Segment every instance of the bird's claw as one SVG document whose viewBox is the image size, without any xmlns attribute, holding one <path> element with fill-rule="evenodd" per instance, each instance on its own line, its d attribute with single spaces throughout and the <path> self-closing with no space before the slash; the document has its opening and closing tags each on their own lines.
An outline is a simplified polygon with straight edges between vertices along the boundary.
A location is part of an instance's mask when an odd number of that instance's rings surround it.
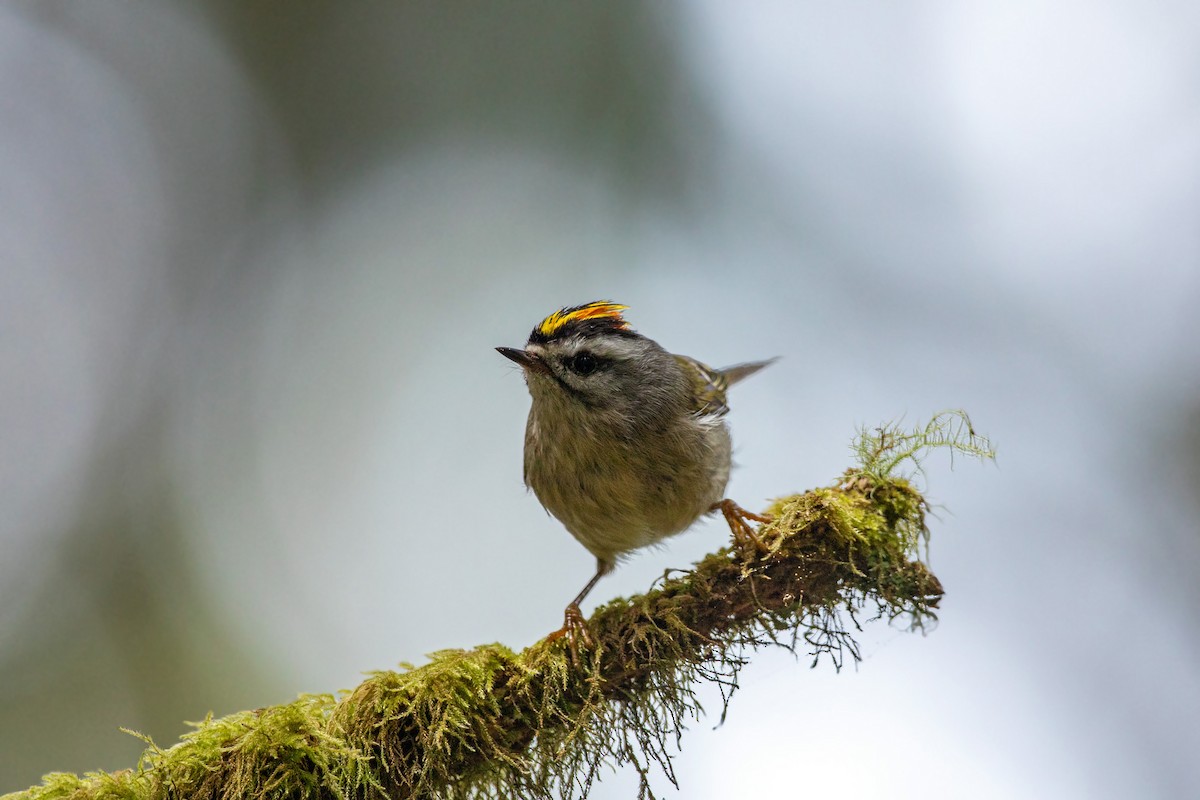
<svg viewBox="0 0 1200 800">
<path fill-rule="evenodd" d="M 564 626 L 546 636 L 546 641 L 552 642 L 565 637 L 574 663 L 579 661 L 579 644 L 582 643 L 588 650 L 595 646 L 585 619 L 579 607 L 575 602 L 565 608 L 564 615 Z"/>
<path fill-rule="evenodd" d="M 750 525 L 750 521 L 765 523 L 773 521 L 770 517 L 758 515 L 743 508 L 730 499 L 725 499 L 714 505 L 713 510 L 720 510 L 725 518 L 731 530 L 735 547 L 744 553 L 764 554 L 769 550 Z"/>
</svg>

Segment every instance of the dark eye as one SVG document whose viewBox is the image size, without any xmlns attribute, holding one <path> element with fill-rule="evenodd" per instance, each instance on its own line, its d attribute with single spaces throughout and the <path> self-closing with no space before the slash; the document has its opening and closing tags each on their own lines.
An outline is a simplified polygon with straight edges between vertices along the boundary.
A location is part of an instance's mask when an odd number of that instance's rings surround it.
<svg viewBox="0 0 1200 800">
<path fill-rule="evenodd" d="M 585 376 L 594 372 L 598 366 L 598 360 L 592 354 L 584 352 L 567 359 L 567 366 L 573 371 L 581 376 Z"/>
</svg>

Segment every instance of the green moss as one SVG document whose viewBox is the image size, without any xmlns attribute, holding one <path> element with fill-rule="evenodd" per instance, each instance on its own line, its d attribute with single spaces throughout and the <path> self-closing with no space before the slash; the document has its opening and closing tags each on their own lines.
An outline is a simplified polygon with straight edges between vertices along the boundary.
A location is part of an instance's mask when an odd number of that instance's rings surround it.
<svg viewBox="0 0 1200 800">
<path fill-rule="evenodd" d="M 938 412 L 925 425 L 906 430 L 896 421 L 873 429 L 861 428 L 851 446 L 859 465 L 852 471 L 877 484 L 885 483 L 896 478 L 910 478 L 923 471 L 923 459 L 934 450 L 948 450 L 952 465 L 955 453 L 982 460 L 995 459 L 995 451 L 990 441 L 976 432 L 967 413 L 959 408 Z"/>
<path fill-rule="evenodd" d="M 344 696 L 307 695 L 290 704 L 206 720 L 170 750 L 150 745 L 136 769 L 112 774 L 48 775 L 41 786 L 0 799 L 101 798 L 549 798 L 585 796 L 603 769 L 628 765 L 641 776 L 643 797 L 656 773 L 675 783 L 672 761 L 682 730 L 702 713 L 695 689 L 706 681 L 719 687 L 726 706 L 736 689 L 738 673 L 756 647 L 769 642 L 809 653 L 815 664 L 828 657 L 836 668 L 860 656 L 852 635 L 864 616 L 885 617 L 921 629 L 934 619 L 943 587 L 918 557 L 927 538 L 925 501 L 912 482 L 926 450 L 939 447 L 986 459 L 992 451 L 961 412 L 945 412 L 923 428 L 907 433 L 893 425 L 862 433 L 854 447 L 861 461 L 834 485 L 775 500 L 767 512 L 774 519 L 756 531 L 766 552 L 740 553 L 728 547 L 706 557 L 690 572 L 664 577 L 645 594 L 614 600 L 595 611 L 588 625 L 596 645 L 574 658 L 563 641 L 539 642 L 518 654 L 499 644 L 435 653 L 424 666 L 374 674 Z"/>
</svg>

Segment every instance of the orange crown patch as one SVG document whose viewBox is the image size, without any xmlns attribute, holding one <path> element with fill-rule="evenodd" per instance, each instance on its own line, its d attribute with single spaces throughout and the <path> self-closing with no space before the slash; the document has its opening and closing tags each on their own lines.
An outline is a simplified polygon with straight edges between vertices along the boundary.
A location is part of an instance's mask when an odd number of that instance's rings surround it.
<svg viewBox="0 0 1200 800">
<path fill-rule="evenodd" d="M 550 337 L 567 325 L 572 323 L 595 319 L 608 319 L 613 321 L 615 327 L 621 329 L 628 329 L 628 325 L 620 313 L 629 307 L 608 301 L 595 301 L 580 306 L 560 309 L 543 320 L 536 329 L 539 334 L 546 337 Z"/>
</svg>

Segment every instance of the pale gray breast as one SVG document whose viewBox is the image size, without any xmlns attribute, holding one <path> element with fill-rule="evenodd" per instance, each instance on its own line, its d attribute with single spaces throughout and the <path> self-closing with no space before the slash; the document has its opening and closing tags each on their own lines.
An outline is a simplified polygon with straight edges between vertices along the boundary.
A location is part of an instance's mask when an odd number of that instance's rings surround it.
<svg viewBox="0 0 1200 800">
<path fill-rule="evenodd" d="M 526 433 L 525 478 L 544 506 L 596 557 L 610 562 L 619 554 L 647 545 L 684 530 L 722 498 L 729 475 L 731 444 L 728 428 L 719 417 L 685 416 L 671 422 L 665 429 L 645 432 L 635 438 L 617 438 L 595 426 L 574 424 L 558 415 L 540 415 L 532 409 Z"/>
</svg>

